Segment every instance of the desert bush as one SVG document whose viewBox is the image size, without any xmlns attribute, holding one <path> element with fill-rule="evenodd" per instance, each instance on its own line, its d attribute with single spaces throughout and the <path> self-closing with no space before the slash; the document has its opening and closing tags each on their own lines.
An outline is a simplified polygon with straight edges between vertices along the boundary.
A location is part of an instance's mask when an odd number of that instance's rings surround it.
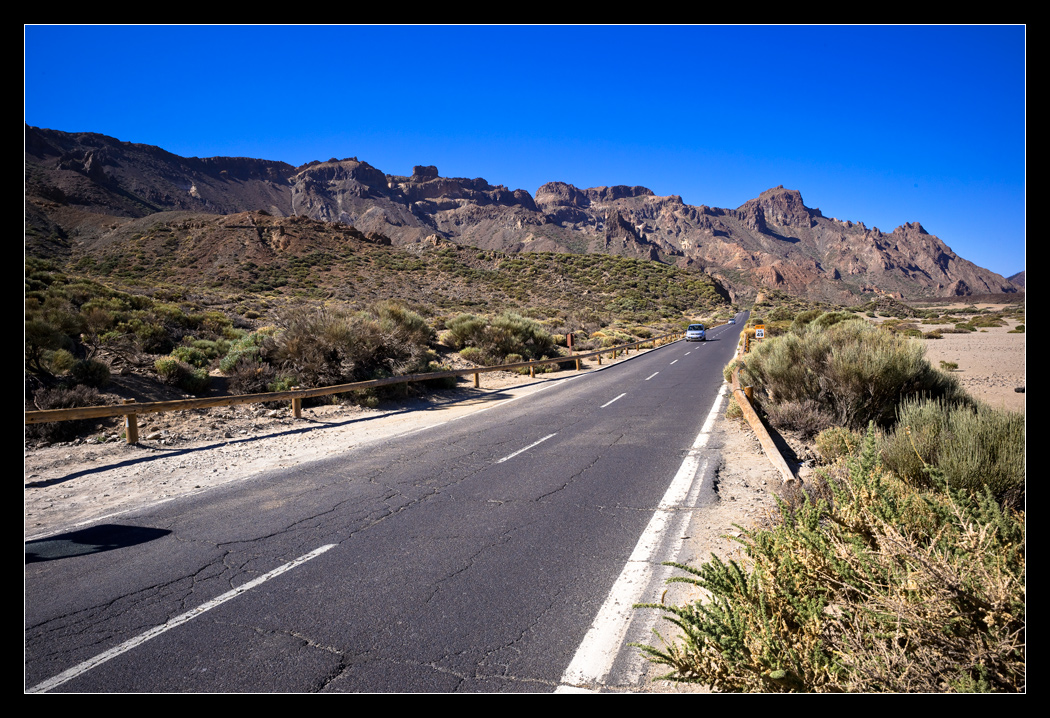
<svg viewBox="0 0 1050 718">
<path fill-rule="evenodd" d="M 97 389 L 83 385 L 76 385 L 71 387 L 59 386 L 38 391 L 33 398 L 33 403 L 37 409 L 43 410 L 92 406 L 99 406 L 105 403 Z M 71 440 L 86 431 L 90 431 L 97 421 L 84 419 L 59 422 L 51 422 L 36 424 L 27 424 L 25 430 L 26 438 L 51 443 Z"/>
<path fill-rule="evenodd" d="M 922 344 L 912 339 L 898 336 L 862 321 L 842 321 L 824 330 L 815 320 L 803 330 L 761 342 L 745 360 L 741 372 L 741 381 L 756 387 L 756 398 L 764 409 L 776 404 L 813 400 L 838 424 L 853 429 L 863 429 L 871 420 L 884 427 L 894 423 L 896 406 L 905 397 L 919 395 L 960 399 L 965 395 L 955 378 L 934 369 L 925 358 Z"/>
<path fill-rule="evenodd" d="M 75 383 L 98 389 L 102 388 L 109 382 L 111 373 L 108 365 L 100 361 L 89 359 L 75 361 L 69 371 L 70 379 Z"/>
<path fill-rule="evenodd" d="M 819 309 L 811 309 L 800 312 L 794 316 L 790 329 L 791 332 L 797 333 L 810 323 L 825 313 Z"/>
<path fill-rule="evenodd" d="M 807 399 L 803 401 L 790 401 L 768 405 L 766 409 L 767 418 L 772 426 L 782 430 L 791 430 L 799 432 L 803 439 L 810 439 L 822 431 L 835 425 L 835 417 L 831 415 L 821 403 L 812 399 Z"/>
<path fill-rule="evenodd" d="M 679 606 L 655 604 L 638 607 L 663 611 L 665 618 L 680 630 L 680 636 L 659 646 L 639 645 L 649 660 L 668 667 L 667 679 L 707 684 L 720 691 L 795 692 L 914 692 L 1025 691 L 1025 528 L 1023 515 L 1002 508 L 986 494 L 939 487 L 927 493 L 884 473 L 878 465 L 871 430 L 862 449 L 838 474 L 829 474 L 820 492 L 797 493 L 792 505 L 780 503 L 780 517 L 764 528 L 741 529 L 746 562 L 724 562 L 716 557 L 698 567 L 674 564 L 688 575 L 669 579 L 700 586 L 711 598 Z"/>
<path fill-rule="evenodd" d="M 58 350 L 44 352 L 44 358 L 42 363 L 52 375 L 64 374 L 70 372 L 73 368 L 77 361 L 71 352 L 65 349 L 56 349 Z"/>
<path fill-rule="evenodd" d="M 857 316 L 849 312 L 841 311 L 824 312 L 820 316 L 813 320 L 813 324 L 817 327 L 822 329 L 826 329 L 843 321 L 860 319 Z"/>
<path fill-rule="evenodd" d="M 944 401 L 915 398 L 902 403 L 899 409 L 897 426 L 879 444 L 885 466 L 907 481 L 920 486 L 929 486 L 939 475 L 953 488 L 980 489 L 986 487 L 1000 500 L 1013 504 L 1023 503 L 1025 475 L 1025 420 L 1022 414 L 992 408 L 985 405 L 954 405 Z"/>
<path fill-rule="evenodd" d="M 860 434 L 849 430 L 843 427 L 830 427 L 819 432 L 815 437 L 814 442 L 817 453 L 825 463 L 831 464 L 842 458 L 853 456 L 860 446 L 862 439 Z"/>
<path fill-rule="evenodd" d="M 178 360 L 197 368 L 204 368 L 208 366 L 211 360 L 205 352 L 191 346 L 179 346 L 172 351 L 171 356 Z"/>
<path fill-rule="evenodd" d="M 447 332 L 443 340 L 448 346 L 459 351 L 464 358 L 476 363 L 490 365 L 506 363 L 506 356 L 517 353 L 527 361 L 553 352 L 556 340 L 538 323 L 513 312 L 505 312 L 490 321 L 474 315 L 462 314 L 446 323 Z M 466 355 L 462 353 L 469 349 Z"/>
<path fill-rule="evenodd" d="M 256 356 L 242 354 L 234 365 L 224 372 L 228 378 L 228 387 L 230 392 L 234 394 L 249 394 L 262 393 L 270 390 L 269 386 L 276 380 L 276 371 L 272 366 L 262 361 Z"/>
<path fill-rule="evenodd" d="M 267 327 L 245 335 L 234 341 L 227 347 L 226 351 L 219 360 L 219 369 L 224 373 L 230 373 L 243 357 L 259 361 L 261 356 L 261 348 L 265 341 L 276 333 L 277 329 L 273 327 Z"/>
<path fill-rule="evenodd" d="M 206 370 L 193 367 L 172 357 L 157 359 L 154 366 L 159 376 L 169 385 L 176 386 L 186 392 L 197 395 L 207 393 L 211 384 L 211 378 Z"/>
<path fill-rule="evenodd" d="M 261 357 L 286 375 L 296 377 L 302 387 L 329 386 L 426 371 L 429 360 L 429 343 L 433 337 L 433 331 L 420 316 L 395 303 L 383 302 L 371 306 L 366 311 L 354 312 L 329 308 L 293 310 L 282 317 L 283 329 L 271 338 L 265 338 L 261 350 Z"/>
<path fill-rule="evenodd" d="M 488 323 L 486 319 L 470 314 L 461 314 L 445 322 L 446 334 L 441 341 L 454 350 L 458 351 L 468 346 L 476 347 L 483 343 L 485 333 Z"/>
</svg>

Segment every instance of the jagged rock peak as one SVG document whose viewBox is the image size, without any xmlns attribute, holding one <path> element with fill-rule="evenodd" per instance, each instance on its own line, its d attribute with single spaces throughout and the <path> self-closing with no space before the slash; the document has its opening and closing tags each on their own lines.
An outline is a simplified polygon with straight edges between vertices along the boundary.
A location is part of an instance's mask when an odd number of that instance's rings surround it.
<svg viewBox="0 0 1050 718">
<path fill-rule="evenodd" d="M 586 194 L 573 185 L 563 182 L 555 181 L 546 183 L 539 187 L 536 192 L 535 200 L 538 205 L 554 207 L 559 206 L 586 207 L 590 206 L 590 200 Z"/>
<path fill-rule="evenodd" d="M 365 185 L 377 187 L 386 187 L 386 175 L 366 162 L 351 158 L 340 160 L 333 158 L 325 162 L 309 163 L 303 166 L 296 175 L 301 178 L 305 176 L 324 181 L 335 181 L 354 180 Z"/>
<path fill-rule="evenodd" d="M 893 233 L 905 233 L 908 231 L 915 231 L 920 234 L 927 235 L 929 234 L 919 222 L 907 222 L 893 230 Z"/>
<path fill-rule="evenodd" d="M 591 201 L 604 202 L 633 197 L 646 196 L 655 196 L 654 191 L 642 186 L 633 186 L 618 185 L 609 187 L 602 186 L 589 188 L 582 191 Z"/>
<path fill-rule="evenodd" d="M 782 184 L 761 193 L 758 198 L 750 200 L 739 207 L 738 211 L 750 215 L 754 206 L 762 208 L 766 221 L 770 223 L 779 225 L 812 226 L 815 217 L 822 217 L 819 209 L 808 208 L 804 204 L 801 194 L 798 190 L 785 189 Z"/>
<path fill-rule="evenodd" d="M 425 181 L 437 179 L 439 175 L 437 167 L 432 165 L 427 166 L 414 166 L 411 181 L 416 182 L 425 182 Z"/>
</svg>

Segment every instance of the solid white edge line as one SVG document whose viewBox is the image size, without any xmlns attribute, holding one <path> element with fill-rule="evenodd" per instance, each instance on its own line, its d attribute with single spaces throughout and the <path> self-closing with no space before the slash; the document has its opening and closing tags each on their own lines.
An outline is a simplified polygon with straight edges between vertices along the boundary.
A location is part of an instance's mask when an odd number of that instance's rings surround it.
<svg viewBox="0 0 1050 718">
<path fill-rule="evenodd" d="M 502 463 L 534 447 L 540 444 L 556 435 L 556 432 L 555 432 L 517 451 L 498 460 L 496 463 Z"/>
<path fill-rule="evenodd" d="M 723 383 L 702 427 L 637 544 L 599 611 L 560 681 L 562 688 L 581 687 L 602 682 L 608 674 L 618 654 L 629 625 L 633 608 L 652 580 L 654 554 L 664 538 L 678 507 L 689 493 L 700 467 L 701 451 L 706 445 L 720 409 L 725 391 Z"/>
<path fill-rule="evenodd" d="M 626 395 L 626 392 L 619 395 L 608 402 L 600 406 L 599 408 L 605 408 L 618 400 Z"/>
<path fill-rule="evenodd" d="M 336 546 L 336 543 L 323 546 L 254 579 L 160 625 L 149 630 L 144 633 L 79 664 L 27 690 L 26 693 L 39 693 L 46 692 L 136 647 L 157 636 L 190 620 L 303 563 L 310 560 Z"/>
</svg>

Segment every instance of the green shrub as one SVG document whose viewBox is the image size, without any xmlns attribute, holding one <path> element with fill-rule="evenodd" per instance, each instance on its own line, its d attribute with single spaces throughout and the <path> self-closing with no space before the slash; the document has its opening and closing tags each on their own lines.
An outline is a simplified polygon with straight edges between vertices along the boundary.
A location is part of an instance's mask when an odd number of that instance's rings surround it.
<svg viewBox="0 0 1050 718">
<path fill-rule="evenodd" d="M 1023 502 L 1025 477 L 1025 419 L 1022 414 L 992 408 L 985 405 L 953 405 L 944 401 L 914 398 L 901 404 L 896 428 L 879 443 L 885 466 L 907 481 L 920 486 L 928 486 L 940 475 L 954 488 L 979 489 L 986 487 L 998 498 L 1012 504 Z"/>
<path fill-rule="evenodd" d="M 207 371 L 203 369 L 197 369 L 172 357 L 166 357 L 157 360 L 154 365 L 159 376 L 167 383 L 177 387 L 188 393 L 198 395 L 206 393 L 210 389 L 211 379 Z"/>
<path fill-rule="evenodd" d="M 198 368 L 204 368 L 208 366 L 211 360 L 205 352 L 191 346 L 179 346 L 172 351 L 171 356 L 185 363 Z"/>
<path fill-rule="evenodd" d="M 862 438 L 859 434 L 843 427 L 830 427 L 818 433 L 815 438 L 814 442 L 817 453 L 826 464 L 834 463 L 839 459 L 854 456 L 861 444 Z"/>
<path fill-rule="evenodd" d="M 53 351 L 45 351 L 43 365 L 48 369 L 50 373 L 56 375 L 70 372 L 73 368 L 77 361 L 71 352 L 65 349 L 58 349 Z"/>
<path fill-rule="evenodd" d="M 447 332 L 442 341 L 452 349 L 458 351 L 468 346 L 478 346 L 484 342 L 485 333 L 488 323 L 484 318 L 469 314 L 461 314 L 446 322 L 445 326 Z"/>
<path fill-rule="evenodd" d="M 70 377 L 73 382 L 98 389 L 102 388 L 109 382 L 111 374 L 110 369 L 108 365 L 100 361 L 89 359 L 74 362 L 70 370 Z"/>
<path fill-rule="evenodd" d="M 957 362 L 952 362 L 944 360 L 940 360 L 940 367 L 942 371 L 951 372 L 957 370 L 959 366 Z"/>
<path fill-rule="evenodd" d="M 745 359 L 741 373 L 741 382 L 756 387 L 755 397 L 764 409 L 775 404 L 813 400 L 836 423 L 852 429 L 863 429 L 871 420 L 884 427 L 893 424 L 897 404 L 905 397 L 919 395 L 957 399 L 965 396 L 956 379 L 932 368 L 924 356 L 924 348 L 921 343 L 909 338 L 901 337 L 863 321 L 842 321 L 824 329 L 815 321 L 802 330 L 761 342 Z"/>
<path fill-rule="evenodd" d="M 472 347 L 466 347 L 460 350 L 460 354 L 463 359 L 474 364 L 486 365 L 486 360 L 484 352 L 476 347 L 470 346 Z"/>
<path fill-rule="evenodd" d="M 667 679 L 705 684 L 721 691 L 788 692 L 913 692 L 1025 691 L 1025 528 L 1023 515 L 1002 509 L 985 495 L 940 487 L 926 493 L 881 472 L 875 459 L 873 432 L 869 431 L 863 450 L 810 494 L 796 493 L 792 504 L 780 503 L 780 517 L 764 528 L 741 529 L 746 562 L 711 560 L 697 568 L 673 563 L 688 575 L 669 580 L 697 585 L 709 598 L 679 606 L 651 604 L 638 607 L 659 610 L 681 633 L 660 646 L 639 645 L 649 660 L 670 668 Z"/>
<path fill-rule="evenodd" d="M 819 309 L 811 309 L 800 312 L 795 316 L 790 329 L 791 332 L 797 333 L 810 323 L 825 313 Z"/>
<path fill-rule="evenodd" d="M 538 323 L 513 312 L 506 312 L 489 321 L 476 315 L 462 314 L 446 323 L 447 332 L 443 340 L 448 346 L 459 351 L 463 357 L 475 363 L 490 365 L 506 363 L 506 356 L 516 354 L 530 360 L 553 352 L 556 340 Z M 464 356 L 463 350 L 472 349 Z"/>
</svg>

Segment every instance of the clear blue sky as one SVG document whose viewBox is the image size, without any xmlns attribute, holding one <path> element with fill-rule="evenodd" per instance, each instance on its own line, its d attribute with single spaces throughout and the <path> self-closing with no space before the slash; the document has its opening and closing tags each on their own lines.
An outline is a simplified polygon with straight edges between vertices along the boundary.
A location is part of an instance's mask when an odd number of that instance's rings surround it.
<svg viewBox="0 0 1050 718">
<path fill-rule="evenodd" d="M 390 174 L 409 174 L 416 164 L 435 164 L 443 176 L 483 177 L 492 183 L 534 191 L 544 182 L 558 180 L 582 187 L 619 184 L 647 186 L 659 195 L 678 194 L 688 203 L 734 208 L 776 184 L 800 190 L 808 206 L 888 232 L 906 221 L 919 221 L 961 256 L 1006 276 L 1025 268 L 1025 30 L 1024 26 L 730 27 L 438 27 L 26 26 L 25 31 L 25 123 L 50 129 L 104 133 L 122 140 L 156 145 L 182 156 L 249 156 L 302 164 L 311 160 L 355 156 Z"/>
</svg>

